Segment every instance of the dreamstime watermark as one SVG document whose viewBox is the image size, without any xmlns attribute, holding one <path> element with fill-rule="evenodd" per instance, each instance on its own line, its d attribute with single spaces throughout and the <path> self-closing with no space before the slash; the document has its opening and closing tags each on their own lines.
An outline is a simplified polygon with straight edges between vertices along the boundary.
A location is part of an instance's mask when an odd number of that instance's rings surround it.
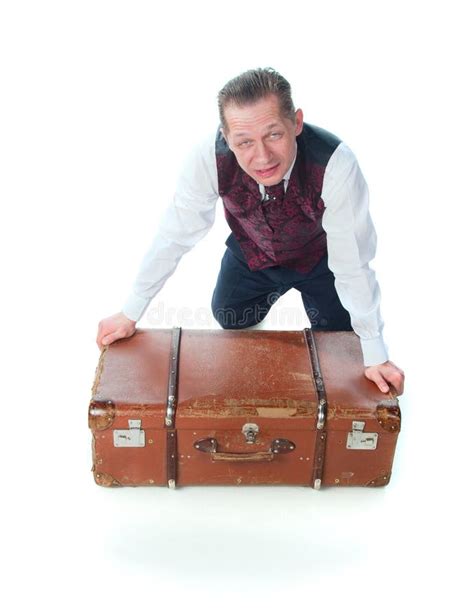
<svg viewBox="0 0 474 616">
<path fill-rule="evenodd" d="M 233 329 L 249 327 L 265 320 L 265 324 L 278 329 L 300 329 L 308 325 L 308 321 L 314 325 L 319 324 L 323 326 L 327 324 L 325 318 L 319 318 L 319 311 L 315 309 L 304 310 L 303 306 L 272 306 L 282 296 L 277 293 L 272 293 L 267 296 L 265 303 L 247 307 L 240 311 L 233 308 L 217 308 L 214 313 L 210 307 L 198 306 L 199 307 L 182 306 L 178 307 L 166 306 L 162 301 L 150 308 L 146 315 L 147 322 L 150 326 L 167 328 L 178 325 L 185 328 L 214 328 L 218 326 Z"/>
</svg>

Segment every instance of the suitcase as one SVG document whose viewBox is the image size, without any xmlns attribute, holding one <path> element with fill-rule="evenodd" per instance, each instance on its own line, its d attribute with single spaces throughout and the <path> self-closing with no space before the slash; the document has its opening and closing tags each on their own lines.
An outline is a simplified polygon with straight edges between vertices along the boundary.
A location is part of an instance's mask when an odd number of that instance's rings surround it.
<svg viewBox="0 0 474 616">
<path fill-rule="evenodd" d="M 392 393 L 384 394 L 365 375 L 359 339 L 354 332 L 277 331 L 257 330 L 185 330 L 175 329 L 138 329 L 132 337 L 116 341 L 102 351 L 96 371 L 89 411 L 89 424 L 93 437 L 93 474 L 97 485 L 108 486 L 258 485 L 341 486 L 383 486 L 389 483 L 401 418 L 398 400 Z"/>
</svg>

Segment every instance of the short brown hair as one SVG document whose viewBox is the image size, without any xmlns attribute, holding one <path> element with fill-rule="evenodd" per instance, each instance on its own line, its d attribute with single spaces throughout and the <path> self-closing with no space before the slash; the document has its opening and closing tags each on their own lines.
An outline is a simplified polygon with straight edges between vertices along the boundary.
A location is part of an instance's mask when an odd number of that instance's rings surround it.
<svg viewBox="0 0 474 616">
<path fill-rule="evenodd" d="M 295 110 L 291 94 L 291 87 L 288 81 L 274 69 L 270 67 L 249 70 L 230 80 L 218 93 L 218 104 L 220 120 L 222 126 L 226 132 L 227 127 L 224 115 L 224 110 L 227 105 L 232 104 L 239 106 L 256 102 L 262 98 L 271 94 L 275 94 L 279 100 L 282 115 L 294 121 Z"/>
</svg>

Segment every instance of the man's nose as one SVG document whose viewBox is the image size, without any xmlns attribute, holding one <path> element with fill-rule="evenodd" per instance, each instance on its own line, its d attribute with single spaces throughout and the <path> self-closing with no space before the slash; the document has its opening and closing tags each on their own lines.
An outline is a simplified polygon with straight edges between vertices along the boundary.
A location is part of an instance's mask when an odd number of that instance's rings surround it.
<svg viewBox="0 0 474 616">
<path fill-rule="evenodd" d="M 271 153 L 267 146 L 266 146 L 264 142 L 257 142 L 256 146 L 255 155 L 256 162 L 261 163 L 259 164 L 264 164 L 270 161 L 271 157 Z"/>
</svg>

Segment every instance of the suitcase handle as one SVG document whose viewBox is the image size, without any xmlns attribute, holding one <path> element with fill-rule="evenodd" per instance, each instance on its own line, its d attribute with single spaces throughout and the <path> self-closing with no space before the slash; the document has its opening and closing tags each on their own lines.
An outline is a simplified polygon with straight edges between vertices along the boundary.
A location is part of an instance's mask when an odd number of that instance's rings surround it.
<svg viewBox="0 0 474 616">
<path fill-rule="evenodd" d="M 252 462 L 273 461 L 275 454 L 280 454 L 289 453 L 295 449 L 295 444 L 286 439 L 277 439 L 273 440 L 269 451 L 241 453 L 218 452 L 218 443 L 216 438 L 206 438 L 195 442 L 194 447 L 200 451 L 211 454 L 211 458 L 216 461 L 237 462 Z"/>
<path fill-rule="evenodd" d="M 211 454 L 211 458 L 216 461 L 237 462 L 252 462 L 269 461 L 273 460 L 274 456 L 275 455 L 271 452 L 239 453 L 234 453 L 216 452 Z"/>
</svg>

